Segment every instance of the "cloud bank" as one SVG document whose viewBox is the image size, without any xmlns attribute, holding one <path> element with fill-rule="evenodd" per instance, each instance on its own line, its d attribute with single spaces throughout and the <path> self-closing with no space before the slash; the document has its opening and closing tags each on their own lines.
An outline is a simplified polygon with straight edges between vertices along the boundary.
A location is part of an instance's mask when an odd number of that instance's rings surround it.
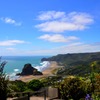
<svg viewBox="0 0 100 100">
<path fill-rule="evenodd" d="M 34 51 L 30 51 L 28 52 L 30 56 L 32 53 L 34 55 L 39 54 L 37 55 L 41 55 L 41 51 L 42 53 L 42 55 L 54 55 L 61 54 L 74 53 L 79 53 L 92 52 L 100 52 L 100 43 L 94 43 L 88 44 L 78 42 L 74 43 L 63 46 L 50 49 L 48 49 L 42 50 L 44 49 Z"/>
<path fill-rule="evenodd" d="M 27 42 L 20 40 L 7 40 L 5 41 L 0 41 L 0 46 L 12 46 L 18 44 L 22 44 Z"/>
<path fill-rule="evenodd" d="M 89 25 L 93 23 L 94 21 L 92 17 L 92 16 L 87 13 L 76 12 L 72 12 L 67 14 L 64 12 L 48 11 L 46 12 L 41 12 L 39 16 L 38 15 L 37 19 L 42 21 L 41 23 L 35 26 L 37 28 L 41 31 L 45 32 L 49 32 L 60 33 L 66 31 L 74 31 L 83 30 L 89 27 Z"/>
<path fill-rule="evenodd" d="M 41 39 L 51 42 L 68 42 L 76 40 L 78 40 L 78 38 L 74 36 L 64 37 L 64 36 L 60 34 L 48 35 L 50 34 L 46 34 L 39 37 L 39 39 Z"/>
</svg>

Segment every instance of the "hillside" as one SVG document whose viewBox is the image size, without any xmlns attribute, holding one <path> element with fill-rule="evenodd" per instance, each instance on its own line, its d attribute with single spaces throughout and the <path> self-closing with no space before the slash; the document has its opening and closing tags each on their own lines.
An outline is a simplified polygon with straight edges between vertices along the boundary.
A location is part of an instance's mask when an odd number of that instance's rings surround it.
<svg viewBox="0 0 100 100">
<path fill-rule="evenodd" d="M 42 61 L 46 61 L 44 60 L 49 61 L 54 61 L 58 62 L 58 63 L 63 65 L 65 67 L 60 69 L 59 69 L 57 73 L 57 74 L 61 74 L 65 75 L 63 74 L 67 75 L 66 74 L 70 75 L 68 74 L 73 75 L 82 75 L 87 74 L 91 72 L 91 66 L 90 68 L 92 62 L 96 61 L 96 69 L 95 67 L 96 72 L 100 72 L 100 52 L 96 52 L 94 53 L 80 53 L 66 54 L 59 54 L 59 55 L 48 58 L 44 58 L 40 60 Z"/>
</svg>

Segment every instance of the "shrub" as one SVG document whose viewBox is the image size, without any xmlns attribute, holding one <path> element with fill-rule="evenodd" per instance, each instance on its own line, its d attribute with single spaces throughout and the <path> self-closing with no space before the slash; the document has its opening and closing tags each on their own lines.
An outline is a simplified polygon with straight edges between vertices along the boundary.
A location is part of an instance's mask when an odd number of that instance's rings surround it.
<svg viewBox="0 0 100 100">
<path fill-rule="evenodd" d="M 41 81 L 45 87 L 52 86 L 57 86 L 55 85 L 59 83 L 58 82 L 62 81 L 63 77 L 62 79 L 62 76 L 49 76 L 49 77 L 41 79 Z"/>
<path fill-rule="evenodd" d="M 64 79 L 63 83 L 62 81 L 59 87 L 61 95 L 63 99 L 67 100 L 71 99 L 78 100 L 85 97 L 86 93 L 90 91 L 90 84 L 88 84 L 84 81 L 79 78 L 68 78 Z"/>
<path fill-rule="evenodd" d="M 95 77 L 95 81 L 94 88 L 95 88 L 94 92 L 94 96 L 98 97 L 100 100 L 100 74 L 97 74 Z"/>
<path fill-rule="evenodd" d="M 11 91 L 16 92 L 23 92 L 27 90 L 27 86 L 26 83 L 19 80 L 15 80 L 17 81 L 12 81 L 10 85 Z"/>
<path fill-rule="evenodd" d="M 28 83 L 28 88 L 29 88 L 34 91 L 36 91 L 43 87 L 43 85 L 41 81 L 35 79 L 31 81 Z"/>
</svg>

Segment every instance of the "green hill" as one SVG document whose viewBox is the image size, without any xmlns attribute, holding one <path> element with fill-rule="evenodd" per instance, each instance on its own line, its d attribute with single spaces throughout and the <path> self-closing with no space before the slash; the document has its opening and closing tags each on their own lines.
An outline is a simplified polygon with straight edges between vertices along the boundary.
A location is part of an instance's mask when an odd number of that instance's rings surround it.
<svg viewBox="0 0 100 100">
<path fill-rule="evenodd" d="M 91 66 L 90 68 L 91 64 L 95 61 L 96 62 L 95 69 L 96 72 L 100 72 L 100 52 L 96 52 L 94 53 L 80 53 L 66 54 L 59 54 L 55 56 L 53 56 L 49 58 L 44 58 L 40 60 L 43 61 L 54 61 L 58 62 L 58 63 L 63 65 L 65 67 L 60 69 L 59 69 L 57 73 L 58 74 L 60 74 L 63 75 L 61 74 L 65 75 L 63 74 L 68 75 L 66 74 L 71 75 L 80 75 L 89 74 L 91 71 Z"/>
</svg>

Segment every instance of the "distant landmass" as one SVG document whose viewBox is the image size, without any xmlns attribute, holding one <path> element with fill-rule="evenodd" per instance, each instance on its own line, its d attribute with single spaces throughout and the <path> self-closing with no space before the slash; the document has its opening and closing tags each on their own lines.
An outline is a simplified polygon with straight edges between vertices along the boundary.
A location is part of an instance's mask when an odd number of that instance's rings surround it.
<svg viewBox="0 0 100 100">
<path fill-rule="evenodd" d="M 59 64 L 63 65 L 65 67 L 60 69 L 57 71 L 57 74 L 64 75 L 68 75 L 66 74 L 71 75 L 82 75 L 89 74 L 91 71 L 91 65 L 94 61 L 96 63 L 95 66 L 95 72 L 100 72 L 100 52 L 95 52 L 93 53 L 80 53 L 66 54 L 59 54 L 55 56 L 53 56 L 49 58 L 42 58 L 41 61 L 55 61 Z"/>
</svg>

